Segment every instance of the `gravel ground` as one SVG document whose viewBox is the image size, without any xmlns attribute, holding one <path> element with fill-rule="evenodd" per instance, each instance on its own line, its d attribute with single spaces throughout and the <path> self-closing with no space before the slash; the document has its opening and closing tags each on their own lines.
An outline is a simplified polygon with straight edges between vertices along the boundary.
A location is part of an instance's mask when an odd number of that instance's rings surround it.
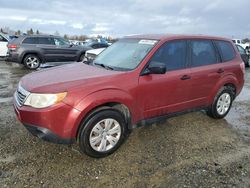
<svg viewBox="0 0 250 188">
<path fill-rule="evenodd" d="M 77 145 L 67 146 L 51 144 L 31 136 L 16 118 L 12 106 L 12 96 L 20 78 L 29 72 L 17 65 L 0 61 L 0 176 L 0 187 L 136 187 L 140 188 L 147 187 L 250 187 L 250 73 L 250 69 L 246 71 L 246 82 L 243 91 L 233 104 L 231 111 L 225 119 L 219 120 L 210 119 L 203 111 L 191 113 L 169 119 L 161 123 L 135 129 L 127 140 L 116 153 L 106 158 L 100 159 L 94 159 L 79 153 Z"/>
</svg>

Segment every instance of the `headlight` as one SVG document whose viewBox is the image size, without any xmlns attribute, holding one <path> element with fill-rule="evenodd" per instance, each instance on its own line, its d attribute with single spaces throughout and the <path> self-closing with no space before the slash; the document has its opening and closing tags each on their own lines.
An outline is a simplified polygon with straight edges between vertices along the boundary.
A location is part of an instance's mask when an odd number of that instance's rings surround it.
<svg viewBox="0 0 250 188">
<path fill-rule="evenodd" d="M 43 108 L 48 107 L 59 102 L 60 102 L 66 97 L 67 93 L 65 91 L 64 93 L 52 94 L 41 94 L 31 93 L 27 98 L 24 104 L 25 105 L 30 106 L 36 108 Z"/>
</svg>

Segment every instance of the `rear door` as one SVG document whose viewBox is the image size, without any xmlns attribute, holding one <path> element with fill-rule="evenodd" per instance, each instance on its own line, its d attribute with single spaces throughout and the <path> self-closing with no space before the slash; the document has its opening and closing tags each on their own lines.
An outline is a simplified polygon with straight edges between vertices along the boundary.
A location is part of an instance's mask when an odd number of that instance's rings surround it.
<svg viewBox="0 0 250 188">
<path fill-rule="evenodd" d="M 190 56 L 191 78 L 190 93 L 190 97 L 192 100 L 192 104 L 191 102 L 192 107 L 200 107 L 207 106 L 208 101 L 207 99 L 211 92 L 213 88 L 223 75 L 224 71 L 223 65 L 220 61 L 220 59 L 214 44 L 211 40 L 195 40 L 189 40 L 190 51 L 189 52 Z"/>
<path fill-rule="evenodd" d="M 8 41 L 5 37 L 0 34 L 0 56 L 6 56 L 7 54 L 8 48 L 7 47 Z"/>
<path fill-rule="evenodd" d="M 143 116 L 145 119 L 170 113 L 185 110 L 187 109 L 187 104 L 189 100 L 190 70 L 186 68 L 187 56 L 187 42 L 184 40 L 174 40 L 166 43 L 159 48 L 151 59 L 148 65 L 160 62 L 166 64 L 167 72 L 164 74 L 152 74 L 148 75 L 140 76 L 139 81 L 139 89 L 138 102 L 143 110 Z"/>
</svg>

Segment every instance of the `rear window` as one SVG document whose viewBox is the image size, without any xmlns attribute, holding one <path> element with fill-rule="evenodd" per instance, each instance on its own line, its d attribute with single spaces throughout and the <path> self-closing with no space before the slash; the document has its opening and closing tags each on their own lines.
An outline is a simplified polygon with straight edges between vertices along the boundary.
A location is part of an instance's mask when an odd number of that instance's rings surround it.
<svg viewBox="0 0 250 188">
<path fill-rule="evenodd" d="M 229 61 L 233 59 L 234 59 L 235 55 L 235 51 L 231 43 L 226 41 L 217 41 L 215 42 L 218 48 L 221 55 L 222 61 L 224 62 Z"/>
<path fill-rule="evenodd" d="M 28 37 L 24 39 L 23 42 L 25 44 L 38 44 L 38 38 L 36 37 Z"/>
</svg>

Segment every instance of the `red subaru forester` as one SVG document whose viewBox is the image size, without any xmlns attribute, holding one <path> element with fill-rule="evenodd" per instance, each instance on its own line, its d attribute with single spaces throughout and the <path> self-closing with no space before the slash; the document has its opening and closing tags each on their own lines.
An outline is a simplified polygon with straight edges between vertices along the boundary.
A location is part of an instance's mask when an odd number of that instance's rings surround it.
<svg viewBox="0 0 250 188">
<path fill-rule="evenodd" d="M 243 87 L 245 67 L 240 55 L 230 39 L 206 36 L 170 35 L 138 35 L 123 38 L 102 52 L 92 63 L 86 62 L 57 67 L 29 74 L 22 78 L 14 95 L 14 107 L 18 118 L 33 135 L 51 142 L 63 144 L 70 144 L 78 140 L 81 151 L 92 157 L 104 157 L 114 152 L 123 142 L 132 128 L 188 111 L 205 109 L 208 115 L 214 118 L 223 118 L 229 111 L 232 103 Z"/>
</svg>

